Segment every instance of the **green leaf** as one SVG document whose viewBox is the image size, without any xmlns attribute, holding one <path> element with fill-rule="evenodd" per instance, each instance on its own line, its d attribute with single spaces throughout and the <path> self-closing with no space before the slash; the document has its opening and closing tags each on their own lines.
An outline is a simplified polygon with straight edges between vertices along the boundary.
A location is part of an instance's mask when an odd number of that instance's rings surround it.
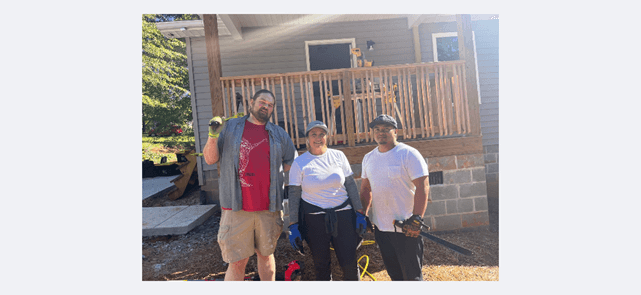
<svg viewBox="0 0 641 295">
<path fill-rule="evenodd" d="M 144 130 L 148 130 L 152 127 L 166 128 L 172 124 L 184 126 L 186 122 L 192 120 L 191 93 L 189 86 L 189 77 L 187 65 L 186 45 L 182 39 L 170 39 L 163 36 L 154 24 L 158 22 L 197 19 L 197 15 L 163 14 L 144 14 L 142 18 L 142 113 Z"/>
</svg>

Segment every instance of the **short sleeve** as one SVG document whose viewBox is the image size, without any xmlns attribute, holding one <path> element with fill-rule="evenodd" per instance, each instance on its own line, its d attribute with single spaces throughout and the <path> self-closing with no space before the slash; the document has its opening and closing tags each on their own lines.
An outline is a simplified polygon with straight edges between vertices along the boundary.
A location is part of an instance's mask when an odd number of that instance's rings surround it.
<svg viewBox="0 0 641 295">
<path fill-rule="evenodd" d="M 298 155 L 295 147 L 290 137 L 286 135 L 286 134 L 283 130 L 282 135 L 282 139 L 283 157 L 282 162 L 283 164 L 292 165 L 293 162 Z"/>
<path fill-rule="evenodd" d="M 407 167 L 407 171 L 411 179 L 413 180 L 420 177 L 426 176 L 429 174 L 427 165 L 425 160 L 417 149 L 410 149 L 409 150 L 406 156 L 405 163 L 405 167 Z"/>
<path fill-rule="evenodd" d="M 366 171 L 367 161 L 369 154 L 366 154 L 363 159 L 361 165 L 361 179 L 365 179 L 368 178 L 367 175 Z"/>
<path fill-rule="evenodd" d="M 289 185 L 292 186 L 301 186 L 302 184 L 302 174 L 300 166 L 299 168 L 299 163 L 296 161 L 294 161 L 291 166 L 291 168 L 289 171 Z"/>
<path fill-rule="evenodd" d="M 345 177 L 347 177 L 354 174 L 351 168 L 351 166 L 347 158 L 343 152 L 342 151 L 338 151 L 340 154 L 342 165 L 343 172 Z"/>
</svg>

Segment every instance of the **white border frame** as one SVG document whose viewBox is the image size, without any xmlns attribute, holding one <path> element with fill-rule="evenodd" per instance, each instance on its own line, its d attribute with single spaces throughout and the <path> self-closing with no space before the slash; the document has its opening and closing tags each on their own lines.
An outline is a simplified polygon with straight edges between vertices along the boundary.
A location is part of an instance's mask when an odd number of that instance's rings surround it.
<svg viewBox="0 0 641 295">
<path fill-rule="evenodd" d="M 312 45 L 338 44 L 342 44 L 347 43 L 351 44 L 350 52 L 349 54 L 350 56 L 351 68 L 357 68 L 356 60 L 351 52 L 351 49 L 356 48 L 355 38 L 344 38 L 342 39 L 333 39 L 321 40 L 305 41 L 305 49 L 306 57 L 307 71 L 310 71 L 309 50 L 309 46 Z"/>
<path fill-rule="evenodd" d="M 433 58 L 434 62 L 438 62 L 437 44 L 436 39 L 443 37 L 457 37 L 459 33 L 455 32 L 446 32 L 442 33 L 432 33 L 433 54 Z M 477 90 L 479 98 L 479 104 L 481 104 L 481 97 L 478 66 L 478 61 L 476 49 L 475 36 L 474 31 L 472 31 L 473 43 L 474 49 L 475 64 L 476 74 L 477 72 L 476 78 Z"/>
</svg>

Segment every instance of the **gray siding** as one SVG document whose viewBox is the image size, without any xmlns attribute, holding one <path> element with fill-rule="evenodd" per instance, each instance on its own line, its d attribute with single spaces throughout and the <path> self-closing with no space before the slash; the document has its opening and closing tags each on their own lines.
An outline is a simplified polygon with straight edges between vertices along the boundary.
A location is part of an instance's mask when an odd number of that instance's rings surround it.
<svg viewBox="0 0 641 295">
<path fill-rule="evenodd" d="M 481 98 L 480 113 L 481 128 L 483 136 L 483 146 L 499 144 L 499 138 L 498 126 L 499 122 L 499 34 L 498 20 L 472 21 L 472 29 L 475 33 L 479 81 Z M 457 26 L 456 22 L 450 22 L 446 23 L 427 23 L 419 25 L 419 33 L 421 41 L 421 57 L 423 62 L 433 62 L 433 56 L 432 33 L 447 32 L 457 32 Z"/>
<path fill-rule="evenodd" d="M 305 51 L 305 41 L 350 38 L 355 38 L 356 46 L 362 50 L 368 60 L 374 60 L 376 66 L 413 63 L 414 55 L 412 31 L 407 28 L 407 20 L 403 18 L 385 20 L 327 24 L 310 26 L 309 28 L 292 27 L 262 28 L 243 28 L 243 40 L 234 40 L 230 37 L 220 37 L 220 43 L 222 70 L 222 77 L 293 72 L 307 71 L 307 67 Z M 205 40 L 202 36 L 201 38 L 191 38 L 190 52 L 192 60 L 190 71 L 194 84 L 192 91 L 196 101 L 195 114 L 199 128 L 200 149 L 202 150 L 207 140 L 208 121 L 212 117 Z M 374 51 L 366 51 L 366 43 L 369 39 L 376 43 Z M 298 104 L 298 116 L 299 128 L 302 128 L 302 112 Z M 208 165 L 203 161 L 203 171 L 215 169 L 215 165 Z M 282 107 L 279 100 L 277 106 L 278 117 L 282 119 Z M 275 95 L 280 96 L 280 90 L 278 85 Z M 295 85 L 295 92 L 299 94 L 298 84 Z"/>
</svg>

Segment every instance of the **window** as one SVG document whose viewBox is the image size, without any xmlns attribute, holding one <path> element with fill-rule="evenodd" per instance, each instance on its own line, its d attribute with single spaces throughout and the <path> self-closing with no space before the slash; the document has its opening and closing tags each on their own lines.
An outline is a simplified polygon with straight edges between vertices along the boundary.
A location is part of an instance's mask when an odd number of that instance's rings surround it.
<svg viewBox="0 0 641 295">
<path fill-rule="evenodd" d="M 444 37 L 436 38 L 436 60 L 441 61 L 446 61 L 459 60 L 458 36 L 452 37 Z"/>
<path fill-rule="evenodd" d="M 432 33 L 432 39 L 434 60 L 435 62 L 444 61 L 459 60 L 458 37 L 458 32 L 447 32 L 445 33 Z M 475 40 L 475 36 L 474 32 L 472 32 L 474 51 L 475 60 L 476 64 L 475 64 L 477 75 L 476 79 L 477 87 L 477 91 L 479 95 L 479 104 L 481 104 L 481 97 L 479 81 L 478 60 L 477 56 Z"/>
<path fill-rule="evenodd" d="M 311 72 L 310 57 L 310 53 L 309 46 L 323 45 L 344 44 L 349 44 L 349 49 L 356 48 L 355 38 L 347 38 L 345 39 L 339 39 L 323 40 L 305 41 L 306 60 L 307 64 L 307 70 Z M 350 58 L 351 67 L 354 68 L 356 67 L 356 59 L 352 58 L 351 52 L 347 52 L 349 60 Z"/>
</svg>

